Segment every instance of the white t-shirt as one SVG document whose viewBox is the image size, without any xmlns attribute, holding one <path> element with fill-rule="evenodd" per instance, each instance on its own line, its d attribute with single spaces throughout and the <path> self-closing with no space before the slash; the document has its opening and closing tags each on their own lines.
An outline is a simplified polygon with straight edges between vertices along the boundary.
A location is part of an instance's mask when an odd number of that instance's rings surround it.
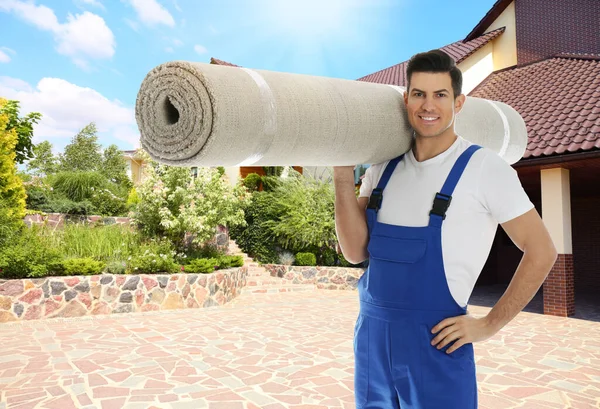
<svg viewBox="0 0 600 409">
<path fill-rule="evenodd" d="M 476 282 L 488 257 L 498 225 L 525 213 L 534 207 L 522 186 L 515 170 L 495 152 L 483 147 L 473 154 L 452 195 L 452 200 L 442 227 L 442 249 L 446 277 L 451 294 L 459 305 L 466 306 Z M 458 158 L 472 143 L 459 136 L 449 149 L 435 157 L 422 162 L 416 160 L 412 151 L 407 152 L 393 173 L 383 193 L 382 207 L 378 213 L 378 221 L 387 224 L 415 227 L 427 226 L 435 194 L 440 191 L 450 171 Z M 388 162 L 372 165 L 367 169 L 360 190 L 360 197 L 368 197 L 376 186 Z"/>
</svg>

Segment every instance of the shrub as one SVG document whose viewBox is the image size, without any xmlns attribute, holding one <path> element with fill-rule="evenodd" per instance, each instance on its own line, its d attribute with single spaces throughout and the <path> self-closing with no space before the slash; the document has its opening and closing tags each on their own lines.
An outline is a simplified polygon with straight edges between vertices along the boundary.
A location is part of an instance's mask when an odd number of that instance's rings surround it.
<svg viewBox="0 0 600 409">
<path fill-rule="evenodd" d="M 279 246 L 288 249 L 304 249 L 310 247 L 332 247 L 336 240 L 334 206 L 335 197 L 332 184 L 314 179 L 301 176 L 295 172 L 291 172 L 292 176 L 282 180 L 281 184 L 270 194 L 273 212 L 277 217 L 266 222 L 266 226 L 277 239 Z"/>
<path fill-rule="evenodd" d="M 108 184 L 108 182 L 105 176 L 98 172 L 70 171 L 66 171 L 56 174 L 52 179 L 52 185 L 54 189 L 62 194 L 71 201 L 78 202 L 91 198 L 95 190 L 106 188 Z"/>
<path fill-rule="evenodd" d="M 326 266 L 335 266 L 336 264 L 336 251 L 330 248 L 325 248 L 320 254 L 319 261 L 319 265 Z"/>
<path fill-rule="evenodd" d="M 240 267 L 244 265 L 244 261 L 242 256 L 235 256 L 225 255 L 218 258 L 217 259 L 217 264 L 219 269 L 226 269 L 236 267 Z"/>
<path fill-rule="evenodd" d="M 64 271 L 64 275 L 93 275 L 101 273 L 105 267 L 104 263 L 93 259 L 88 257 L 84 258 L 76 258 L 68 259 L 63 261 Z"/>
<path fill-rule="evenodd" d="M 180 270 L 180 265 L 173 260 L 177 253 L 174 251 L 170 242 L 166 240 L 153 240 L 140 246 L 138 252 L 128 258 L 128 265 L 126 271 L 127 274 L 156 273 L 174 273 Z"/>
<path fill-rule="evenodd" d="M 108 263 L 106 267 L 106 272 L 110 274 L 125 274 L 127 266 L 126 262 L 122 261 L 113 261 L 109 263 Z"/>
<path fill-rule="evenodd" d="M 296 265 L 301 266 L 315 266 L 316 264 L 316 256 L 312 253 L 297 253 L 296 256 Z"/>
<path fill-rule="evenodd" d="M 295 261 L 295 257 L 294 256 L 291 252 L 287 251 L 285 251 L 279 255 L 279 264 L 284 265 L 289 265 L 287 266 L 293 265 Z"/>
<path fill-rule="evenodd" d="M 11 279 L 19 279 L 31 277 L 42 277 L 48 275 L 61 275 L 63 271 L 62 261 L 63 257 L 60 251 L 54 248 L 49 242 L 44 240 L 38 233 L 39 227 L 35 227 L 23 229 L 22 234 L 7 245 L 0 248 L 0 278 Z"/>
<path fill-rule="evenodd" d="M 129 192 L 126 204 L 127 209 L 132 210 L 134 209 L 137 204 L 139 204 L 140 200 L 136 190 L 134 186 Z"/>
<path fill-rule="evenodd" d="M 260 188 L 261 180 L 261 176 L 256 173 L 249 173 L 243 180 L 243 184 L 248 190 L 253 191 L 258 191 Z"/>
<path fill-rule="evenodd" d="M 194 243 L 203 243 L 214 237 L 218 225 L 230 226 L 244 225 L 244 216 L 242 205 L 246 197 L 246 191 L 240 186 L 232 189 L 225 177 L 221 176 L 218 170 L 213 168 L 198 168 L 197 177 L 192 177 L 189 169 L 156 164 L 150 160 L 145 181 L 136 189 L 140 200 L 135 210 L 133 218 L 146 237 L 166 236 L 181 249 L 185 246 L 185 232 L 194 232 Z"/>
<path fill-rule="evenodd" d="M 276 219 L 278 215 L 272 205 L 273 200 L 270 193 L 266 192 L 257 192 L 252 195 L 250 200 L 244 208 L 246 227 L 234 227 L 230 229 L 230 235 L 241 249 L 260 263 L 277 263 L 278 259 L 277 242 L 267 226 L 267 223 L 271 220 Z"/>
<path fill-rule="evenodd" d="M 215 267 L 218 267 L 218 260 L 213 258 L 208 259 L 196 259 L 192 260 L 184 266 L 184 272 L 192 274 L 205 273 L 203 274 L 212 273 L 215 269 Z"/>
</svg>

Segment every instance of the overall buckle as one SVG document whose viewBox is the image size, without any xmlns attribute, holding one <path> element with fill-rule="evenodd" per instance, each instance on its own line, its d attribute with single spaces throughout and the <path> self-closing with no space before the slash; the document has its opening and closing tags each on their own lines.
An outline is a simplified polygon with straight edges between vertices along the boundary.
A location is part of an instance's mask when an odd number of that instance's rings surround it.
<svg viewBox="0 0 600 409">
<path fill-rule="evenodd" d="M 438 216 L 442 217 L 443 221 L 446 217 L 446 212 L 448 209 L 451 202 L 452 196 L 444 194 L 437 192 L 434 201 L 433 206 L 429 214 L 431 215 L 434 214 Z"/>
<path fill-rule="evenodd" d="M 373 209 L 377 211 L 380 209 L 383 197 L 382 194 L 383 190 L 379 188 L 375 188 L 372 192 L 368 202 L 367 209 Z"/>
</svg>

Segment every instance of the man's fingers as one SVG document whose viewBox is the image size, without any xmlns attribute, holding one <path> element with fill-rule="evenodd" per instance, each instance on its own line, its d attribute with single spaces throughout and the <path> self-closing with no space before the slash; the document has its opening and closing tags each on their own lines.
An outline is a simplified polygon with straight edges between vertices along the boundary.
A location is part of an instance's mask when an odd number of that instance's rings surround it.
<svg viewBox="0 0 600 409">
<path fill-rule="evenodd" d="M 463 338 L 460 338 L 459 340 L 455 342 L 452 346 L 447 349 L 446 352 L 447 354 L 451 354 L 452 353 L 467 343 L 468 342 L 465 342 Z"/>
<path fill-rule="evenodd" d="M 446 327 L 453 325 L 456 321 L 456 317 L 451 317 L 453 318 L 449 318 L 445 319 L 432 328 L 431 332 L 433 333 L 437 333 Z"/>
<path fill-rule="evenodd" d="M 450 343 L 460 338 L 461 334 L 458 330 L 453 332 L 448 335 L 437 345 L 437 349 L 441 349 L 443 348 Z"/>
</svg>

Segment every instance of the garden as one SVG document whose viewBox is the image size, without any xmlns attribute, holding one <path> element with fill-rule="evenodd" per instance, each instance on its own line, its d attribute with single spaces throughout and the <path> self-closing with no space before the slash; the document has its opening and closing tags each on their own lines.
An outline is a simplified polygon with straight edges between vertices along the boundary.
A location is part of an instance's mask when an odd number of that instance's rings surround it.
<svg viewBox="0 0 600 409">
<path fill-rule="evenodd" d="M 351 266 L 336 250 L 333 186 L 331 182 L 303 176 L 291 168 L 275 167 L 264 168 L 264 175 L 251 174 L 233 186 L 228 181 L 223 168 L 194 168 L 172 167 L 156 163 L 141 149 L 135 156 L 145 164 L 143 181 L 134 187 L 127 173 L 127 164 L 116 144 L 103 148 L 98 141 L 96 124 L 91 123 L 80 130 L 62 152 L 55 154 L 49 141 L 32 144 L 33 128 L 41 116 L 33 112 L 21 118 L 17 101 L 0 100 L 0 279 L 18 279 L 60 276 L 110 274 L 139 274 L 210 273 L 219 270 L 242 266 L 244 261 L 240 256 L 227 255 L 226 249 L 217 245 L 215 237 L 224 228 L 243 251 L 260 263 L 290 265 Z M 27 215 L 57 214 L 66 215 L 62 225 L 24 223 Z M 111 217 L 127 217 L 127 223 L 109 223 Z M 102 216 L 97 222 L 89 223 L 88 215 Z"/>
</svg>

